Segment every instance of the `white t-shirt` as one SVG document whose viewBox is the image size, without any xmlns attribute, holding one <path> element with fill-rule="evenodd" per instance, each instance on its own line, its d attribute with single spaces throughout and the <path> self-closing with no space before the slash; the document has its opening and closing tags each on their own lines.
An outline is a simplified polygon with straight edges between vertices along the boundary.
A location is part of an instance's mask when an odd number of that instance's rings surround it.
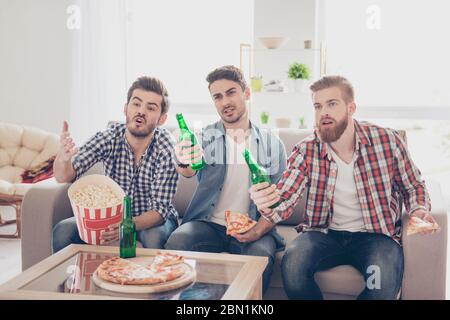
<svg viewBox="0 0 450 320">
<path fill-rule="evenodd" d="M 334 193 L 333 212 L 332 222 L 329 227 L 330 229 L 339 231 L 360 232 L 365 232 L 366 230 L 364 224 L 363 216 L 358 197 L 356 185 L 354 179 L 354 172 L 355 158 L 348 164 L 341 160 L 337 154 L 330 148 L 333 157 L 337 165 L 338 170 Z"/>
<path fill-rule="evenodd" d="M 225 225 L 225 211 L 228 210 L 235 212 L 248 213 L 250 202 L 250 197 L 248 189 L 250 188 L 250 171 L 243 156 L 244 148 L 250 149 L 249 147 L 250 137 L 240 144 L 235 142 L 233 138 L 226 136 L 227 150 L 227 170 L 223 187 L 213 213 L 210 218 L 211 221 L 218 224 Z"/>
</svg>

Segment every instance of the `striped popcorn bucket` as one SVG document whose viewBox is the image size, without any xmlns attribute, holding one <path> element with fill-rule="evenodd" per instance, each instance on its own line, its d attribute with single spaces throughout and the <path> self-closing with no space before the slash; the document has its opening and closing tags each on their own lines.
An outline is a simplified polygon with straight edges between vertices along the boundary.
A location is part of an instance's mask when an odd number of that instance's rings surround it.
<svg viewBox="0 0 450 320">
<path fill-rule="evenodd" d="M 122 206 L 122 200 L 125 195 L 125 193 L 117 183 L 107 176 L 94 174 L 96 175 L 89 175 L 81 178 L 72 184 L 68 190 L 68 194 L 74 215 L 75 216 L 80 238 L 86 243 L 96 245 L 100 245 L 100 237 L 101 233 L 108 229 L 111 225 L 116 224 L 121 222 L 123 213 Z M 83 206 L 83 204 L 75 203 L 73 193 L 81 189 L 82 190 L 89 185 L 101 185 L 108 186 L 110 189 L 120 200 L 116 203 L 108 207 L 96 208 Z"/>
</svg>

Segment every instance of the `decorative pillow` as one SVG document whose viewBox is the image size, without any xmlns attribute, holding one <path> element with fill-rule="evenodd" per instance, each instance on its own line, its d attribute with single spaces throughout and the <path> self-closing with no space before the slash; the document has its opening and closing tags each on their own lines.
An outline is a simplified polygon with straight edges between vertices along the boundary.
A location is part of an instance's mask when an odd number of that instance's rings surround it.
<svg viewBox="0 0 450 320">
<path fill-rule="evenodd" d="M 25 170 L 22 174 L 22 183 L 34 183 L 53 177 L 53 164 L 56 157 L 55 155 L 47 160 L 36 166 L 28 170 Z"/>
</svg>

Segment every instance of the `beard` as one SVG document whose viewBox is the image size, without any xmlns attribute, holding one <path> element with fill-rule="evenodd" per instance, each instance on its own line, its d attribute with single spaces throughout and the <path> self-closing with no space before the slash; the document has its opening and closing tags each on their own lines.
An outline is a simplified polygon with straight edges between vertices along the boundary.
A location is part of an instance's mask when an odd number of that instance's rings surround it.
<svg viewBox="0 0 450 320">
<path fill-rule="evenodd" d="M 242 117 L 245 113 L 245 108 L 241 111 L 239 111 L 237 107 L 232 106 L 231 108 L 234 108 L 233 115 L 229 116 L 225 115 L 224 112 L 228 107 L 223 110 L 220 114 L 221 119 L 225 122 L 229 124 L 232 124 L 238 122 Z"/>
<path fill-rule="evenodd" d="M 126 125 L 127 129 L 135 138 L 142 139 L 149 137 L 154 131 L 156 127 L 156 125 L 150 124 L 149 125 L 147 121 L 148 120 L 143 117 L 145 121 L 144 125 L 141 125 L 140 128 L 136 127 L 135 128 L 135 124 L 134 119 L 136 118 L 135 116 L 132 120 L 131 117 L 127 115 L 126 118 Z"/>
<path fill-rule="evenodd" d="M 322 141 L 327 143 L 331 143 L 336 141 L 341 137 L 348 125 L 348 114 L 347 112 L 343 119 L 338 122 L 331 128 L 323 128 L 322 124 L 319 121 L 318 128 L 319 134 Z"/>
</svg>

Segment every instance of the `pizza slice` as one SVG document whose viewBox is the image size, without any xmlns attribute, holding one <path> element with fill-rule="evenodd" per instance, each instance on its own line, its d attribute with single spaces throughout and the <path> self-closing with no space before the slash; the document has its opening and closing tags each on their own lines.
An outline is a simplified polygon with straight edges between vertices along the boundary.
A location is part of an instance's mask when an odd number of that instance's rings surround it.
<svg viewBox="0 0 450 320">
<path fill-rule="evenodd" d="M 161 270 L 166 267 L 172 266 L 180 264 L 184 262 L 184 257 L 173 253 L 157 251 L 157 254 L 154 259 L 152 263 L 149 267 L 152 270 Z"/>
<path fill-rule="evenodd" d="M 414 216 L 410 218 L 407 228 L 407 235 L 410 235 L 429 230 L 440 230 L 440 226 L 436 223 L 432 223 L 421 219 L 417 217 Z"/>
<path fill-rule="evenodd" d="M 230 234 L 234 232 L 239 234 L 244 233 L 248 231 L 255 226 L 257 222 L 256 221 L 251 219 L 247 214 L 245 214 L 234 212 L 228 210 L 226 211 L 225 212 L 225 218 L 227 229 L 226 233 L 229 235 Z"/>
</svg>

